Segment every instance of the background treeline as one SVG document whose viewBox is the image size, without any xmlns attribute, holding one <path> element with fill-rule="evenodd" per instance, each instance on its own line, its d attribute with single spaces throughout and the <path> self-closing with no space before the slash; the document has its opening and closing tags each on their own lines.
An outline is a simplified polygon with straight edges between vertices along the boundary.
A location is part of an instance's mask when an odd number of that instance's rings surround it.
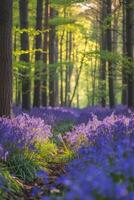
<svg viewBox="0 0 134 200">
<path fill-rule="evenodd" d="M 80 107 L 98 104 L 104 106 L 109 105 L 113 107 L 117 104 L 121 103 L 133 108 L 134 104 L 134 14 L 134 4 L 133 0 L 91 0 L 87 1 L 79 0 L 16 0 L 11 1 L 7 0 L 3 2 L 0 0 L 0 30 L 4 30 L 0 32 L 0 66 L 1 70 L 0 77 L 1 82 L 0 87 L 0 109 L 6 109 L 0 112 L 4 114 L 9 111 L 13 96 L 13 103 L 17 105 L 22 105 L 23 109 L 28 110 L 32 107 L 49 106 L 71 106 Z M 6 13 L 3 12 L 3 8 L 7 9 Z M 12 18 L 12 10 L 13 12 L 13 21 Z M 13 72 L 13 81 L 12 78 L 12 70 Z M 13 71 L 11 68 L 13 65 Z"/>
</svg>

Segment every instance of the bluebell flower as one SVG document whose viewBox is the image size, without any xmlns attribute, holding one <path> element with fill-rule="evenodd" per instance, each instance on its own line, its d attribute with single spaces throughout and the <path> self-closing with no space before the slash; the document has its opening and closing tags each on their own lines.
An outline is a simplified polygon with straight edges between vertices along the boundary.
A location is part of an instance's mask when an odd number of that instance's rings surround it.
<svg viewBox="0 0 134 200">
<path fill-rule="evenodd" d="M 40 188 L 37 186 L 36 186 L 32 188 L 31 195 L 33 197 L 35 197 L 42 191 L 41 188 Z"/>
</svg>

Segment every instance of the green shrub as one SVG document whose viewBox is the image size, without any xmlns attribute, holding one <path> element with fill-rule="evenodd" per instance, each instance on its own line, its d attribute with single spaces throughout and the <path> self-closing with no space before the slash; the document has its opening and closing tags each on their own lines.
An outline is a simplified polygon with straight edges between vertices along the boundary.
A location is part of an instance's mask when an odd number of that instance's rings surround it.
<svg viewBox="0 0 134 200">
<path fill-rule="evenodd" d="M 46 162 L 52 162 L 50 161 L 54 160 L 57 155 L 58 151 L 58 149 L 55 143 L 51 142 L 52 141 L 48 141 L 42 144 L 37 144 L 37 148 L 39 152 L 39 156 L 44 160 L 44 162 L 48 163 Z"/>
<path fill-rule="evenodd" d="M 57 147 L 57 145 L 51 141 L 47 141 L 46 143 L 42 144 L 38 144 L 37 147 L 38 148 L 40 157 L 45 161 L 46 165 L 48 164 L 46 163 L 55 162 L 65 162 L 71 159 L 74 155 L 74 154 L 71 150 L 67 148 L 67 145 L 66 147 L 64 142 L 63 144 L 61 140 L 61 144 L 60 147 Z"/>
<path fill-rule="evenodd" d="M 7 161 L 7 164 L 9 171 L 17 177 L 25 181 L 26 182 L 30 182 L 34 181 L 35 177 L 37 171 L 41 169 L 40 164 L 38 161 L 37 157 L 35 153 L 25 152 L 14 152 L 9 158 Z"/>
<path fill-rule="evenodd" d="M 64 135 L 66 132 L 71 131 L 74 126 L 74 122 L 68 121 L 64 121 L 60 122 L 54 126 L 53 131 L 54 135 L 60 134 Z"/>
<path fill-rule="evenodd" d="M 16 197 L 22 194 L 22 187 L 16 180 L 13 176 L 11 176 L 5 165 L 4 166 L 1 162 L 0 165 L 0 200 L 10 199 L 14 199 L 15 200 L 15 196 Z"/>
</svg>

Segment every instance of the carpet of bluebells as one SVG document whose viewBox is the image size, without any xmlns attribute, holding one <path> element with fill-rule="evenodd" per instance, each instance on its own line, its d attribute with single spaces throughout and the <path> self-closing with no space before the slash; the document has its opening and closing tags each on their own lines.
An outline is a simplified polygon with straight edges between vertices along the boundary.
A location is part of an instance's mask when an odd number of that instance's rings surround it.
<svg viewBox="0 0 134 200">
<path fill-rule="evenodd" d="M 123 106 L 119 106 L 113 110 L 108 108 L 92 107 L 82 109 L 64 108 L 34 108 L 29 112 L 23 113 L 21 109 L 14 107 L 14 115 L 10 118 L 0 118 L 0 200 L 8 199 L 13 200 L 17 199 L 46 200 L 134 200 L 134 114 L 133 110 L 129 110 Z"/>
</svg>

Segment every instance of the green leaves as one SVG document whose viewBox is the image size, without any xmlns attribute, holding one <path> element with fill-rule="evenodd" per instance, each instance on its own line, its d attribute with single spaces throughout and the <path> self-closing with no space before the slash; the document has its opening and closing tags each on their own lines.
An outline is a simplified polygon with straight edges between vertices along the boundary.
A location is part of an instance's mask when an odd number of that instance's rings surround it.
<svg viewBox="0 0 134 200">
<path fill-rule="evenodd" d="M 0 192 L 0 199 L 9 199 L 9 193 L 10 195 L 10 199 L 13 199 L 11 198 L 16 199 L 12 197 L 16 196 L 15 195 L 19 197 L 20 192 L 21 194 L 21 189 L 22 189 L 20 184 L 18 184 L 18 183 L 14 177 L 12 176 L 11 175 L 7 169 L 7 167 L 1 163 L 0 164 L 0 185 L 1 183 Z"/>
<path fill-rule="evenodd" d="M 61 122 L 60 122 L 54 126 L 53 130 L 54 134 L 57 134 L 55 135 L 59 134 L 59 133 L 64 135 L 65 133 L 72 130 L 74 126 L 74 122 L 72 121 L 63 121 Z"/>
<path fill-rule="evenodd" d="M 81 3 L 86 1 L 84 0 L 52 0 L 50 1 L 53 5 L 54 4 L 58 5 L 56 4 L 60 5 L 65 6 L 70 6 L 72 4 L 77 3 Z"/>
<path fill-rule="evenodd" d="M 37 159 L 34 154 L 30 154 L 30 152 L 28 153 L 22 152 L 24 153 L 16 152 L 17 153 L 13 152 L 15 153 L 11 156 L 10 155 L 8 162 L 7 160 L 7 165 L 10 172 L 15 174 L 16 177 L 20 178 L 25 181 L 30 182 L 31 182 L 35 179 L 35 175 L 38 170 L 40 170 L 40 168 L 38 164 L 36 159 Z"/>
<path fill-rule="evenodd" d="M 75 19 L 70 18 L 58 17 L 54 17 L 56 18 L 49 19 L 49 24 L 52 25 L 57 25 L 55 26 L 64 25 L 71 24 L 75 22 Z"/>
<path fill-rule="evenodd" d="M 22 29 L 18 28 L 14 28 L 13 32 L 14 31 L 16 33 L 20 34 L 27 33 L 31 36 L 35 36 L 49 31 L 49 29 L 37 30 L 34 28 Z"/>
</svg>

